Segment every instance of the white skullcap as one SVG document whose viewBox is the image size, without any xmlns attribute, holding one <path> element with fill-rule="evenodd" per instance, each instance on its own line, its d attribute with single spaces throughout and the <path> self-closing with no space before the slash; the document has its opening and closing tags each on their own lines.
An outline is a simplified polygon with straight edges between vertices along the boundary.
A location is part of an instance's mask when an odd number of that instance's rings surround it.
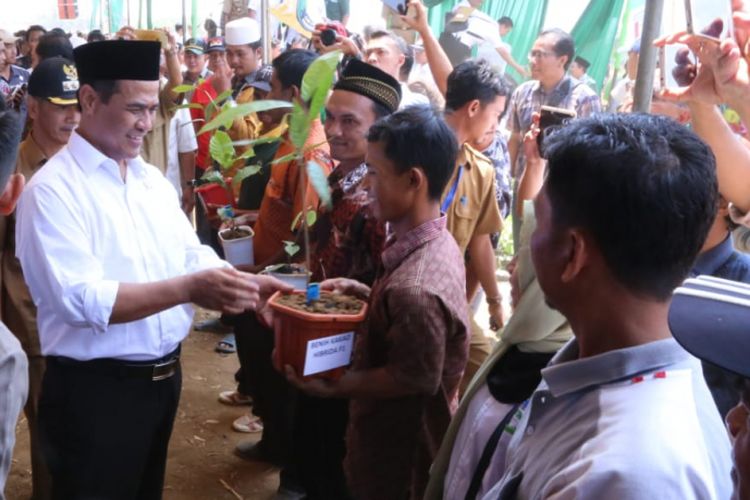
<svg viewBox="0 0 750 500">
<path fill-rule="evenodd" d="M 261 31 L 259 23 L 255 20 L 248 17 L 244 17 L 226 23 L 225 30 L 225 43 L 228 45 L 245 45 L 257 42 L 261 39 Z"/>
</svg>

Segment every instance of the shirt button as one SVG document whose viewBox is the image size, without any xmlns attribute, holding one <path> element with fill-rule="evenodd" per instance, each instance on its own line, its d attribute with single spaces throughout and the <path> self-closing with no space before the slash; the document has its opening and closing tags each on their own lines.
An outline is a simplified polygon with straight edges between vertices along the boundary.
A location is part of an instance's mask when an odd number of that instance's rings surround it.
<svg viewBox="0 0 750 500">
<path fill-rule="evenodd" d="M 530 436 L 533 435 L 534 431 L 534 427 L 532 425 L 528 425 L 526 431 L 526 435 Z"/>
<path fill-rule="evenodd" d="M 540 404 L 542 404 L 542 405 L 546 404 L 547 400 L 546 396 L 541 396 L 539 399 Z"/>
</svg>

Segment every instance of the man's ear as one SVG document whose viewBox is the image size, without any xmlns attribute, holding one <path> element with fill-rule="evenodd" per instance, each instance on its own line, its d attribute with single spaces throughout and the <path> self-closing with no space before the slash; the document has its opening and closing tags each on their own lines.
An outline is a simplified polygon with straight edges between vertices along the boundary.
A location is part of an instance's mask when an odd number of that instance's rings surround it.
<svg viewBox="0 0 750 500">
<path fill-rule="evenodd" d="M 575 229 L 568 231 L 569 247 L 567 258 L 567 262 L 563 270 L 561 277 L 562 282 L 569 283 L 578 277 L 587 263 L 590 256 L 590 251 L 588 243 L 581 232 Z"/>
<path fill-rule="evenodd" d="M 9 178 L 4 190 L 0 196 L 0 215 L 6 216 L 10 214 L 14 211 L 17 202 L 23 190 L 25 183 L 25 179 L 22 174 L 14 173 Z"/>
<path fill-rule="evenodd" d="M 410 167 L 408 175 L 408 182 L 410 187 L 417 190 L 428 182 L 424 172 L 421 168 L 417 167 Z"/>
<path fill-rule="evenodd" d="M 290 102 L 293 102 L 299 98 L 301 93 L 300 88 L 295 85 L 290 85 L 289 90 L 291 93 L 291 97 Z"/>
<path fill-rule="evenodd" d="M 37 119 L 39 115 L 39 104 L 36 99 L 32 96 L 27 94 L 26 99 L 27 109 L 29 118 L 33 121 Z"/>
<path fill-rule="evenodd" d="M 79 104 L 82 114 L 86 114 L 91 112 L 95 107 L 98 100 L 98 96 L 94 88 L 89 85 L 85 84 L 80 87 L 78 94 L 78 100 Z"/>
<path fill-rule="evenodd" d="M 477 99 L 470 101 L 467 105 L 467 109 L 469 117 L 472 118 L 478 114 L 480 112 L 481 108 L 481 102 Z"/>
</svg>

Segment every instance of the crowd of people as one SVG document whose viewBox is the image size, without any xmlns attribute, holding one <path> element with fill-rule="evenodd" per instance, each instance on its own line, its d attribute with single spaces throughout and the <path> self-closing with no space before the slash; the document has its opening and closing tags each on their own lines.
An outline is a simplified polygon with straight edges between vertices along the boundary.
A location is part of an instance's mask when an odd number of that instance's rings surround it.
<svg viewBox="0 0 750 500">
<path fill-rule="evenodd" d="M 422 0 L 409 0 L 406 11 L 388 13 L 400 28 L 348 31 L 349 0 L 327 0 L 327 19 L 307 38 L 279 25 L 271 47 L 264 47 L 257 8 L 232 9 L 202 37 L 168 29 L 145 33 L 126 26 L 110 36 L 96 29 L 84 37 L 36 25 L 15 34 L 0 28 L 0 289 L 0 500 L 11 463 L 18 418 L 23 409 L 29 426 L 34 499 L 161 499 L 168 449 L 181 392 L 181 344 L 193 327 L 228 333 L 216 349 L 237 354 L 236 389 L 219 393 L 219 401 L 242 410 L 232 428 L 259 436 L 236 445 L 238 458 L 278 466 L 280 499 L 750 498 L 750 344 L 745 322 L 750 308 L 750 261 L 732 235 L 750 225 L 750 151 L 746 131 L 729 126 L 721 109 L 729 108 L 750 125 L 750 6 L 735 0 L 733 37 L 716 41 L 686 31 L 653 41 L 656 45 L 685 44 L 694 56 L 678 61 L 692 78 L 680 89 L 659 89 L 650 113 L 630 113 L 641 45 L 630 47 L 626 71 L 605 100 L 569 33 L 557 28 L 540 31 L 525 61 L 515 61 L 503 36 L 522 27 L 506 16 L 496 20 L 481 11 L 483 0 L 463 0 L 449 15 L 444 33 L 433 33 Z M 311 283 L 368 302 L 367 317 L 356 332 L 351 363 L 340 378 L 305 377 L 291 366 L 275 367 L 271 295 L 294 287 L 263 272 L 290 259 L 290 243 L 306 248 Z M 214 130 L 201 129 L 219 111 L 266 99 L 305 107 L 303 77 L 320 56 L 337 50 L 341 58 L 321 116 L 312 118 L 302 149 L 295 148 L 288 107 L 235 116 L 220 128 L 234 143 L 232 172 L 254 165 L 257 172 L 234 184 L 231 216 L 201 194 L 207 176 L 220 171 Z M 252 265 L 225 262 L 218 234 L 229 225 L 253 226 Z M 498 238 L 512 233 L 509 314 L 498 281 Z M 193 324 L 193 306 L 222 313 L 220 318 Z M 312 165 L 327 178 L 327 191 L 304 174 Z M 296 221 L 309 211 L 316 216 L 307 238 Z M 482 300 L 490 311 L 488 325 L 474 319 Z M 569 117 L 551 125 L 544 112 Z M 526 81 L 517 82 L 505 70 L 510 66 Z"/>
</svg>

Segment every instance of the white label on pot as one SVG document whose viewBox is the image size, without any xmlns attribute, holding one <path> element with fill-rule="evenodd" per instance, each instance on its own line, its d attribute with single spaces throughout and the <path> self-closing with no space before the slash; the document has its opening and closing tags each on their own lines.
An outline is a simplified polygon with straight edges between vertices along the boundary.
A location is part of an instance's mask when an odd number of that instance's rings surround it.
<svg viewBox="0 0 750 500">
<path fill-rule="evenodd" d="M 345 333 L 308 341 L 303 375 L 306 376 L 345 366 L 350 363 L 353 346 L 354 332 Z"/>
</svg>

